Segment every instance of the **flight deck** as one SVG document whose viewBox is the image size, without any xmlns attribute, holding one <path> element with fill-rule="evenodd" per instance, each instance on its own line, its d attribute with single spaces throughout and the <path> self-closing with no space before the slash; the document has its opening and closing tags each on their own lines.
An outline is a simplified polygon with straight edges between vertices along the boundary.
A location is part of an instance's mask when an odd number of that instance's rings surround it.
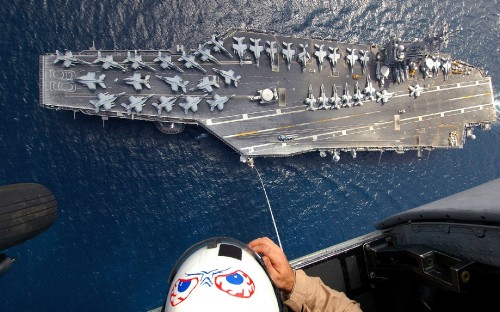
<svg viewBox="0 0 500 312">
<path fill-rule="evenodd" d="M 40 104 L 46 108 L 62 109 L 109 118 L 122 118 L 154 121 L 161 129 L 175 129 L 178 124 L 198 124 L 237 151 L 243 161 L 254 157 L 287 156 L 318 150 L 322 156 L 331 155 L 338 161 L 341 151 L 355 156 L 357 152 L 393 150 L 399 152 L 437 148 L 461 148 L 476 126 L 487 129 L 496 119 L 491 79 L 481 70 L 441 52 L 439 47 L 445 43 L 442 35 L 408 43 L 393 38 L 383 45 L 350 44 L 321 38 L 308 39 L 282 36 L 263 32 L 236 30 L 211 39 L 190 50 L 181 45 L 169 50 L 136 50 L 122 51 L 88 50 L 77 53 L 51 53 L 40 56 Z"/>
</svg>

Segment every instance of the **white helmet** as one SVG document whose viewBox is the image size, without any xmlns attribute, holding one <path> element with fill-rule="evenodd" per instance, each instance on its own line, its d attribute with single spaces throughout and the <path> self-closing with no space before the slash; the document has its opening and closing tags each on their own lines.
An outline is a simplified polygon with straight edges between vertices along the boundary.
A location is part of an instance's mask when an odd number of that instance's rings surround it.
<svg viewBox="0 0 500 312">
<path fill-rule="evenodd" d="M 274 287 L 265 270 L 261 259 L 251 248 L 239 241 L 229 238 L 213 238 L 194 245 L 190 248 L 179 258 L 172 271 L 169 279 L 170 289 L 162 311 L 236 311 L 240 312 L 249 311 L 280 311 L 283 307 L 278 290 Z"/>
</svg>

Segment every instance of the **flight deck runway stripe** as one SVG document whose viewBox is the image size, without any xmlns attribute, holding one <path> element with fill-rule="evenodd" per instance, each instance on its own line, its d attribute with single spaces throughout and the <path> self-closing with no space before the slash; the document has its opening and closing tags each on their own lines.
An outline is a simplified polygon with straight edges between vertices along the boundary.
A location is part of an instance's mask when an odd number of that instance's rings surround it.
<svg viewBox="0 0 500 312">
<path fill-rule="evenodd" d="M 274 112 L 274 113 L 256 116 L 252 118 L 251 114 L 247 114 L 247 119 L 243 118 L 221 121 L 217 122 L 216 118 L 211 119 L 211 125 L 217 125 L 229 123 L 240 122 L 243 120 L 250 120 L 264 118 L 272 117 L 277 115 L 275 111 L 270 110 L 269 112 Z M 303 112 L 304 104 L 299 106 L 294 106 L 287 109 L 282 109 L 281 112 L 282 115 Z M 444 89 L 438 90 L 429 90 L 424 93 L 429 93 L 433 92 L 449 90 L 458 88 L 455 83 L 453 85 L 454 87 L 449 87 Z M 469 85 L 459 87 L 461 88 L 472 87 L 476 87 L 476 84 L 471 84 Z M 398 95 L 394 95 L 393 98 L 398 97 L 408 96 L 408 93 Z M 491 84 L 489 80 L 480 84 L 481 85 Z M 288 110 L 296 109 L 300 108 L 302 109 L 290 111 Z M 253 114 L 262 113 L 258 112 L 256 113 L 251 113 Z M 227 118 L 226 116 L 221 118 Z M 242 116 L 240 115 L 234 115 L 237 116 Z M 448 85 L 452 86 L 452 84 Z M 475 81 L 470 81 L 473 82 Z M 484 95 L 486 94 L 481 94 Z"/>
<path fill-rule="evenodd" d="M 355 117 L 361 116 L 365 116 L 370 114 L 374 114 L 382 112 L 383 111 L 375 111 L 373 112 L 353 115 L 338 117 L 331 118 L 319 120 L 312 122 L 296 124 L 291 125 L 265 129 L 260 130 L 256 130 L 230 135 L 225 136 L 222 138 L 228 139 L 226 138 L 241 137 L 256 134 L 275 131 L 278 130 L 282 130 L 291 128 L 296 127 L 305 126 L 313 124 L 329 122 L 337 120 L 345 119 Z"/>
<path fill-rule="evenodd" d="M 235 137 L 242 137 L 250 135 L 254 135 L 268 132 L 272 132 L 280 130 L 284 130 L 296 127 L 304 126 L 321 123 L 329 122 L 337 120 L 350 118 L 369 115 L 382 112 L 381 110 L 367 113 L 338 117 L 330 118 L 307 123 L 303 123 L 285 126 L 273 128 L 264 129 L 260 130 L 254 130 L 225 136 L 222 138 L 229 139 Z M 416 119 L 420 121 L 424 118 L 436 115 L 440 115 L 440 117 L 444 117 L 448 113 L 457 111 L 462 112 L 463 108 L 460 109 L 456 109 L 424 115 L 421 115 L 404 119 L 400 119 L 400 123 L 401 122 L 412 119 Z M 456 100 L 475 96 L 467 96 L 465 97 L 450 99 L 451 100 Z M 482 96 L 489 95 L 492 93 L 488 92 L 477 96 Z M 468 107 L 468 109 L 478 107 L 483 105 Z M 394 120 L 388 122 L 393 124 Z M 388 123 L 387 121 L 383 123 Z"/>
<path fill-rule="evenodd" d="M 393 120 L 385 122 L 377 123 L 376 127 L 373 125 L 368 125 L 339 130 L 302 137 L 296 139 L 293 141 L 298 141 L 310 139 L 317 142 L 326 139 L 330 138 L 336 134 L 342 134 L 342 136 L 356 134 L 362 132 L 366 132 L 375 130 L 373 128 L 380 129 L 386 128 L 395 122 Z M 403 125 L 408 123 L 417 122 L 422 118 L 426 117 L 430 117 L 439 118 L 447 114 L 446 117 L 463 113 L 463 109 L 456 109 L 424 115 L 400 119 L 400 123 Z M 264 147 L 269 146 L 275 146 L 264 150 L 273 150 L 278 149 L 282 147 L 281 143 L 272 143 L 264 144 L 248 147 L 240 148 L 243 150 L 251 150 L 255 151 L 256 148 Z M 491 103 L 487 103 L 468 107 L 467 113 L 482 110 L 486 106 L 491 105 Z M 288 146 L 296 145 L 301 143 L 292 143 L 288 142 Z M 393 142 L 397 140 L 384 140 L 384 142 Z M 322 139 L 317 137 L 321 136 L 329 136 Z M 456 113 L 451 115 L 450 113 Z M 349 131 L 351 133 L 346 133 Z M 258 150 L 261 152 L 262 150 Z"/>
</svg>

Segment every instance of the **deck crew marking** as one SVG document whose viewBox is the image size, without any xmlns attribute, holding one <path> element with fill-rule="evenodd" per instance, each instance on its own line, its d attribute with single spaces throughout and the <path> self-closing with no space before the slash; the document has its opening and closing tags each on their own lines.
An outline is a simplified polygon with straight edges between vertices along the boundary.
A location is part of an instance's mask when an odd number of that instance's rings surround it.
<svg viewBox="0 0 500 312">
<path fill-rule="evenodd" d="M 486 93 L 471 95 L 465 96 L 449 99 L 447 100 L 449 101 L 453 101 L 457 100 L 466 99 L 477 97 L 489 95 L 493 94 L 490 92 L 486 92 Z"/>
</svg>

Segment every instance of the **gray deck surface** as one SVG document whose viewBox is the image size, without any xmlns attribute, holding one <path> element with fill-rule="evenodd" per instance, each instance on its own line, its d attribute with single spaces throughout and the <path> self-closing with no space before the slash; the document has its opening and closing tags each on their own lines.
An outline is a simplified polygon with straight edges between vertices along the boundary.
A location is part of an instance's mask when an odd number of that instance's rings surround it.
<svg viewBox="0 0 500 312">
<path fill-rule="evenodd" d="M 336 110 L 307 111 L 304 101 L 307 96 L 309 85 L 312 85 L 315 98 L 319 97 L 321 83 L 325 86 L 326 96 L 332 97 L 332 88 L 335 84 L 340 97 L 346 81 L 353 96 L 356 80 L 362 90 L 365 86 L 366 73 L 357 80 L 353 79 L 345 62 L 346 47 L 361 49 L 372 49 L 371 60 L 367 70 L 377 91 L 382 90 L 375 78 L 374 54 L 378 48 L 365 45 L 349 44 L 326 40 L 293 38 L 238 31 L 227 36 L 223 45 L 234 55 L 232 59 L 221 53 L 211 52 L 223 65 L 218 65 L 196 59 L 207 70 L 207 74 L 195 69 L 186 69 L 181 62 L 176 62 L 180 55 L 175 50 L 172 58 L 185 73 L 160 68 L 159 63 L 152 63 L 158 51 L 138 51 L 144 61 L 155 68 L 156 72 L 146 69 L 137 70 L 144 75 L 151 75 L 150 82 L 152 88 L 136 92 L 132 86 L 124 83 L 123 79 L 133 75 L 133 69 L 126 72 L 114 69 L 103 70 L 101 64 L 85 65 L 78 64 L 68 69 L 62 67 L 61 63 L 53 64 L 55 54 L 44 54 L 40 59 L 41 73 L 40 91 L 41 105 L 51 108 L 72 110 L 102 116 L 172 122 L 197 122 L 244 156 L 284 156 L 316 150 L 363 150 L 394 149 L 400 151 L 411 149 L 437 147 L 450 147 L 449 140 L 450 131 L 458 131 L 458 147 L 462 146 L 463 129 L 469 124 L 491 122 L 496 119 L 491 80 L 477 69 L 470 67 L 469 75 L 453 74 L 445 81 L 441 70 L 436 78 L 424 78 L 418 71 L 415 77 L 399 84 L 386 82 L 385 87 L 395 95 L 384 105 L 375 101 L 363 101 L 364 105 Z M 277 72 L 271 69 L 270 60 L 265 52 L 261 53 L 260 68 L 256 66 L 252 51 L 247 51 L 248 58 L 242 66 L 232 49 L 233 37 L 245 37 L 245 43 L 249 45 L 249 38 L 262 38 L 260 44 L 264 46 L 267 39 L 276 41 L 280 51 L 276 57 L 278 63 Z M 211 94 L 188 90 L 187 94 L 173 93 L 169 85 L 154 76 L 179 76 L 189 81 L 188 89 L 194 87 L 204 75 L 216 75 L 220 86 Z M 211 99 L 213 93 L 221 95 L 236 95 L 225 104 L 222 111 L 215 110 L 211 112 L 205 100 L 201 102 L 196 113 L 190 112 L 185 116 L 184 110 L 177 105 L 186 95 L 199 96 Z M 289 71 L 281 54 L 282 42 L 292 42 L 297 55 L 300 51 L 299 44 L 307 42 L 311 58 L 304 73 L 295 58 Z M 321 72 L 314 54 L 314 44 L 325 44 L 325 49 L 339 46 L 342 56 L 334 71 L 326 57 Z M 95 112 L 89 100 L 96 99 L 99 92 L 127 93 L 117 99 L 116 106 L 109 111 Z M 286 94 L 286 98 L 281 97 L 281 103 L 261 104 L 247 97 L 257 95 L 257 90 L 274 86 Z M 120 103 L 128 103 L 128 95 L 141 96 L 155 94 L 139 114 L 127 115 Z M 94 70 L 97 76 L 105 74 L 106 90 L 99 87 L 93 91 L 72 80 Z M 175 95 L 180 96 L 171 112 L 159 116 L 151 103 L 157 102 L 160 95 L 170 96 Z M 237 88 L 232 85 L 226 85 L 221 77 L 213 71 L 212 67 L 226 70 L 232 68 L 242 77 Z M 417 82 L 427 90 L 416 99 L 410 97 L 408 87 Z M 89 62 L 95 60 L 98 51 L 84 51 L 73 55 Z M 112 53 L 115 61 L 120 62 L 126 58 L 126 51 L 100 51 L 105 55 Z M 283 142 L 276 138 L 281 134 L 297 134 L 294 140 Z M 362 76 L 360 63 L 357 62 L 353 73 Z M 397 114 L 402 109 L 407 111 L 403 114 Z"/>
</svg>

